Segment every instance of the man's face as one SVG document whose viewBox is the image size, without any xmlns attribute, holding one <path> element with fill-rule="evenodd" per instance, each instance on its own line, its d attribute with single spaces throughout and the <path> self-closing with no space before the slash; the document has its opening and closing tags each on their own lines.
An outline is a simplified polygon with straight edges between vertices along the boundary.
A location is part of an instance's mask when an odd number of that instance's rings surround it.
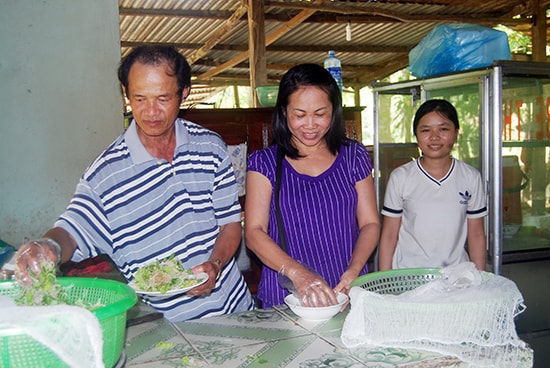
<svg viewBox="0 0 550 368">
<path fill-rule="evenodd" d="M 170 73 L 170 69 L 165 63 L 158 65 L 152 65 L 136 62 L 131 68 L 128 77 L 128 90 L 126 93 L 129 100 L 133 115 L 138 127 L 138 134 L 151 138 L 164 136 L 170 132 L 173 127 L 173 124 L 178 115 L 182 97 L 178 93 L 177 77 Z M 187 91 L 183 91 L 185 96 Z"/>
</svg>

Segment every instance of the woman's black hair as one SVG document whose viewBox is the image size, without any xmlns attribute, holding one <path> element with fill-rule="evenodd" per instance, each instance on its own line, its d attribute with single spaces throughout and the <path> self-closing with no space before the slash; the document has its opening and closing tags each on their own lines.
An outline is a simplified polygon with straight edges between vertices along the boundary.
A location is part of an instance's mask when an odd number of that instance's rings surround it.
<svg viewBox="0 0 550 368">
<path fill-rule="evenodd" d="M 272 116 L 272 126 L 274 142 L 283 153 L 287 156 L 294 159 L 300 157 L 298 149 L 292 145 L 292 135 L 288 127 L 287 114 L 286 108 L 289 102 L 289 97 L 301 87 L 308 86 L 316 86 L 327 92 L 330 101 L 332 105 L 332 114 L 330 127 L 325 136 L 328 148 L 333 154 L 337 154 L 342 146 L 346 141 L 341 92 L 336 82 L 330 73 L 320 65 L 307 63 L 295 66 L 288 70 L 286 74 L 282 77 L 279 87 L 278 95 L 275 110 Z"/>
<path fill-rule="evenodd" d="M 137 62 L 147 65 L 159 65 L 165 62 L 170 66 L 172 74 L 177 77 L 178 90 L 178 94 L 181 98 L 184 88 L 191 88 L 191 69 L 185 57 L 181 54 L 172 46 L 141 46 L 133 49 L 121 62 L 118 71 L 118 79 L 125 89 L 127 94 L 129 94 L 128 76 L 132 66 Z"/>
<path fill-rule="evenodd" d="M 454 123 L 453 124 L 458 132 L 459 128 L 459 124 L 457 112 L 454 106 L 449 102 L 445 100 L 441 99 L 432 99 L 424 102 L 418 109 L 415 114 L 413 122 L 413 133 L 416 137 L 419 123 L 422 117 L 434 111 Z"/>
</svg>

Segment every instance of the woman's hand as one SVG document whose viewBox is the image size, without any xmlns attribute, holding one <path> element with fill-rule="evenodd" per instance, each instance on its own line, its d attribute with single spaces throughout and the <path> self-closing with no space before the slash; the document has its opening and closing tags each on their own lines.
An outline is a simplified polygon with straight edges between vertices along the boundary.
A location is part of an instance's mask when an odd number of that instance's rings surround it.
<svg viewBox="0 0 550 368">
<path fill-rule="evenodd" d="M 349 296 L 351 282 L 357 278 L 358 277 L 358 273 L 350 270 L 348 268 L 341 277 L 340 281 L 333 290 L 337 292 L 345 294 Z M 340 311 L 340 312 L 344 311 L 347 307 L 349 303 L 349 299 L 348 298 L 348 302 L 343 305 Z"/>
<path fill-rule="evenodd" d="M 349 295 L 350 287 L 351 282 L 357 278 L 358 274 L 348 269 L 342 275 L 339 282 L 334 289 L 335 292 L 345 293 L 343 294 Z"/>
<path fill-rule="evenodd" d="M 322 277 L 315 272 L 300 264 L 295 265 L 289 271 L 283 266 L 280 272 L 291 280 L 298 298 L 300 299 L 302 305 L 308 307 L 317 307 L 333 305 L 338 303 L 335 292 L 325 281 Z"/>
</svg>

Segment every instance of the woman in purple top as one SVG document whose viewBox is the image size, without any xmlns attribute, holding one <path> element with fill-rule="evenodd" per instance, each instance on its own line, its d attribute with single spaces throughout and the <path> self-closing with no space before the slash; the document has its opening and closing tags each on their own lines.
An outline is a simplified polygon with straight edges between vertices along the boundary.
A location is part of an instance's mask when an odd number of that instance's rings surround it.
<svg viewBox="0 0 550 368">
<path fill-rule="evenodd" d="M 258 294 L 263 307 L 282 304 L 287 291 L 278 284 L 278 272 L 290 278 L 304 305 L 322 306 L 336 303 L 335 292 L 348 293 L 351 281 L 367 271 L 366 262 L 376 246 L 380 229 L 380 224 L 375 199 L 371 161 L 364 146 L 345 137 L 343 113 L 340 90 L 330 73 L 317 64 L 301 64 L 290 69 L 282 78 L 272 123 L 274 145 L 251 154 L 248 162 L 245 234 L 247 245 L 264 263 Z M 278 152 L 283 154 L 279 198 L 279 202 L 287 249 L 282 250 L 276 217 L 275 184 Z"/>
</svg>

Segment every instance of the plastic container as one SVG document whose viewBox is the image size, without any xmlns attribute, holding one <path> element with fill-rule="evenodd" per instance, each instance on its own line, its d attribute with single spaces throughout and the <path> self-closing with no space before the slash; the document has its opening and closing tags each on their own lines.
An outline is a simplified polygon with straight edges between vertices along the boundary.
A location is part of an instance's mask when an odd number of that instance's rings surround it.
<svg viewBox="0 0 550 368">
<path fill-rule="evenodd" d="M 389 347 L 399 349 L 423 350 L 457 358 L 468 366 L 485 367 L 533 367 L 533 352 L 517 335 L 513 319 L 525 309 L 521 294 L 512 281 L 488 272 L 479 271 L 480 282 L 475 281 L 474 275 L 465 266 L 463 272 L 455 274 L 436 269 L 416 268 L 381 271 L 359 277 L 351 283 L 351 307 L 343 326 L 341 340 L 348 349 L 364 345 Z M 398 295 L 431 283 L 435 286 L 412 295 Z M 366 292 L 357 291 L 357 287 L 364 288 Z"/>
<path fill-rule="evenodd" d="M 15 248 L 7 243 L 0 239 L 0 267 L 2 267 L 5 263 L 9 261 L 11 257 L 14 253 L 15 252 Z"/>
<path fill-rule="evenodd" d="M 292 294 L 287 295 L 284 299 L 285 303 L 295 314 L 307 320 L 317 320 L 315 321 L 327 320 L 339 313 L 345 303 L 348 302 L 349 298 L 346 294 L 338 293 L 337 296 L 338 304 L 325 307 L 308 307 L 302 306 L 300 302 L 296 296 Z"/>
<path fill-rule="evenodd" d="M 257 86 L 256 89 L 258 100 L 261 106 L 266 107 L 275 107 L 278 95 L 279 86 Z"/>
<path fill-rule="evenodd" d="M 66 289 L 67 295 L 71 301 L 81 300 L 85 303 L 97 303 L 99 299 L 105 306 L 92 311 L 98 319 L 103 333 L 103 362 L 107 368 L 114 367 L 121 356 L 125 340 L 127 312 L 137 301 L 137 297 L 132 288 L 125 284 L 115 281 L 95 278 L 73 277 L 61 277 L 57 280 Z M 32 368 L 37 367 L 68 367 L 53 352 L 26 334 L 22 334 L 15 329 L 0 329 L 0 350 L 2 354 L 0 361 L 0 367 Z M 0 295 L 15 298 L 19 295 L 20 289 L 15 281 L 0 281 Z"/>
<path fill-rule="evenodd" d="M 335 54 L 334 50 L 330 50 L 327 57 L 324 61 L 324 68 L 329 71 L 332 76 L 333 76 L 339 87 L 341 92 L 343 88 L 342 75 L 341 62 L 339 58 Z"/>
<path fill-rule="evenodd" d="M 415 289 L 415 288 L 437 279 L 441 277 L 438 269 L 426 268 L 410 268 L 406 269 L 399 269 L 370 273 L 359 277 L 351 282 L 351 287 L 358 286 L 366 290 L 382 294 L 389 294 L 398 295 L 404 292 Z"/>
</svg>

